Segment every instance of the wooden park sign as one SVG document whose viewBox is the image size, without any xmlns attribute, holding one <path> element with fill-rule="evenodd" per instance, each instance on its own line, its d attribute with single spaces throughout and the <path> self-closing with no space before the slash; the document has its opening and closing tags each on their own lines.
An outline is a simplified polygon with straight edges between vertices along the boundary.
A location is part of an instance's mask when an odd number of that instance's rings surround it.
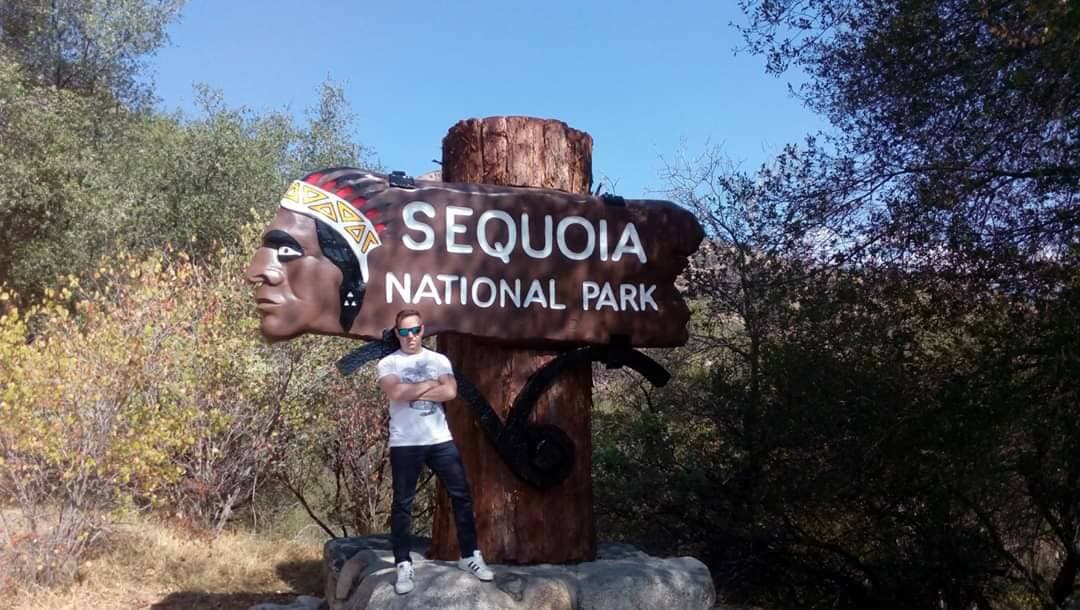
<svg viewBox="0 0 1080 610">
<path fill-rule="evenodd" d="M 552 343 L 608 343 L 613 336 L 625 336 L 633 346 L 673 346 L 685 343 L 688 309 L 673 283 L 701 238 L 701 229 L 691 213 L 668 202 L 606 199 L 549 190 L 402 180 L 397 186 L 388 177 L 350 169 L 317 172 L 291 184 L 283 198 L 274 224 L 294 232 L 297 225 L 310 225 L 307 234 L 332 231 L 348 245 L 346 265 L 362 279 L 341 297 L 342 307 L 353 306 L 357 311 L 346 328 L 335 315 L 316 328 L 290 327 L 279 339 L 290 338 L 299 332 L 319 332 L 379 340 L 399 309 L 414 308 L 423 314 L 428 334 L 453 332 L 520 345 Z M 278 314 L 276 303 L 264 302 L 264 322 Z"/>
<path fill-rule="evenodd" d="M 583 561 L 595 556 L 591 485 L 591 361 L 565 351 L 576 346 L 644 347 L 678 346 L 686 342 L 689 312 L 674 283 L 704 235 L 694 215 L 670 202 L 590 196 L 591 138 L 557 121 L 498 117 L 458 123 L 444 141 L 444 178 L 460 182 L 415 181 L 399 175 L 386 176 L 346 167 L 312 173 L 289 186 L 247 273 L 256 286 L 262 333 L 273 342 L 309 332 L 366 338 L 386 350 L 397 349 L 396 341 L 381 343 L 398 310 L 409 308 L 422 312 L 428 334 L 439 334 L 439 346 L 455 365 L 462 396 L 448 406 L 447 417 L 471 482 L 481 548 L 490 561 L 512 563 Z M 447 497 L 441 493 L 433 527 L 432 555 L 442 559 L 455 558 L 456 545 Z M 537 405 L 520 406 L 524 394 Z"/>
</svg>

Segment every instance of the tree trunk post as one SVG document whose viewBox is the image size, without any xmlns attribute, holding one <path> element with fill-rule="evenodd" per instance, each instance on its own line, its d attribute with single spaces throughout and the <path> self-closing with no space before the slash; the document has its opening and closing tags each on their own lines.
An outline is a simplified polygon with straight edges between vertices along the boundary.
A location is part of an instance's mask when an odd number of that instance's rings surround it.
<svg viewBox="0 0 1080 610">
<path fill-rule="evenodd" d="M 563 374 L 537 402 L 531 422 L 558 425 L 572 440 L 575 447 L 575 462 L 571 476 L 555 487 L 540 491 L 517 478 L 504 463 L 478 425 L 470 408 L 460 398 L 447 405 L 447 418 L 464 463 L 472 493 L 480 549 L 489 562 L 507 564 L 564 563 L 595 560 L 596 545 L 591 472 L 591 431 L 592 381 L 591 366 L 584 365 Z M 451 128 L 443 141 L 443 181 L 546 188 L 587 195 L 591 187 L 591 137 L 559 121 L 524 117 L 493 117 L 460 121 Z M 440 334 L 437 347 L 475 385 L 505 422 L 513 400 L 532 373 L 556 356 L 558 352 L 501 345 L 458 334 Z M 446 491 L 440 483 L 433 520 L 431 558 L 455 561 L 459 555 L 452 511 Z"/>
</svg>

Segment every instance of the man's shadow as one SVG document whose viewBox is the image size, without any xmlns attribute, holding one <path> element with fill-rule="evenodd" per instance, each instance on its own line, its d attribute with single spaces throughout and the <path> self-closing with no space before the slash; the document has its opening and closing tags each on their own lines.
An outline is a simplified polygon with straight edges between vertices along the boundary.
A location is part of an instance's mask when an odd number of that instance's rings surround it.
<svg viewBox="0 0 1080 610">
<path fill-rule="evenodd" d="M 285 605 L 293 603 L 298 595 L 313 595 L 309 593 L 296 593 L 280 594 L 271 592 L 257 593 L 216 593 L 189 591 L 173 592 L 149 608 L 153 610 L 247 610 L 253 606 L 262 603 L 269 603 Z M 317 595 L 322 596 L 321 592 Z"/>
<path fill-rule="evenodd" d="M 303 560 L 301 561 L 289 561 L 278 563 L 275 567 L 276 572 L 281 579 L 290 585 L 290 589 L 300 595 L 310 595 L 322 597 L 324 593 L 325 583 L 325 574 L 322 560 Z"/>
<path fill-rule="evenodd" d="M 262 603 L 272 603 L 286 605 L 294 602 L 297 596 L 306 595 L 320 598 L 324 596 L 326 584 L 322 560 L 306 560 L 304 561 L 287 561 L 279 563 L 275 566 L 276 573 L 289 587 L 290 591 L 283 593 L 271 591 L 261 592 L 219 593 L 196 591 L 181 591 L 172 593 L 151 606 L 151 610 L 188 610 L 197 608 L 211 610 L 248 610 L 251 606 Z"/>
</svg>

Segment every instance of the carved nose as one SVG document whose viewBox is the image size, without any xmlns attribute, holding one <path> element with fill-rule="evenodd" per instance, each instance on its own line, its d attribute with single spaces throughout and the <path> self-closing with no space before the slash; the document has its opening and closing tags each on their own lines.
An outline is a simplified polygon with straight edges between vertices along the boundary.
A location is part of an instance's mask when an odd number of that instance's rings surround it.
<svg viewBox="0 0 1080 610">
<path fill-rule="evenodd" d="M 253 284 L 265 283 L 271 285 L 276 285 L 282 282 L 283 276 L 274 257 L 269 248 L 259 248 L 245 272 L 245 280 Z"/>
</svg>

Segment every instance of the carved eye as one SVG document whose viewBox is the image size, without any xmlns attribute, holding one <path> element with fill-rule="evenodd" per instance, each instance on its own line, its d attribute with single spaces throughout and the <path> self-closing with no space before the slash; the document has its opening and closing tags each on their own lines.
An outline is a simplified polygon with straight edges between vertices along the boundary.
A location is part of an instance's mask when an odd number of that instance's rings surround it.
<svg viewBox="0 0 1080 610">
<path fill-rule="evenodd" d="M 277 247 L 276 254 L 278 259 L 282 262 L 288 262 L 300 258 L 303 254 L 295 249 L 289 246 L 282 245 Z"/>
</svg>

